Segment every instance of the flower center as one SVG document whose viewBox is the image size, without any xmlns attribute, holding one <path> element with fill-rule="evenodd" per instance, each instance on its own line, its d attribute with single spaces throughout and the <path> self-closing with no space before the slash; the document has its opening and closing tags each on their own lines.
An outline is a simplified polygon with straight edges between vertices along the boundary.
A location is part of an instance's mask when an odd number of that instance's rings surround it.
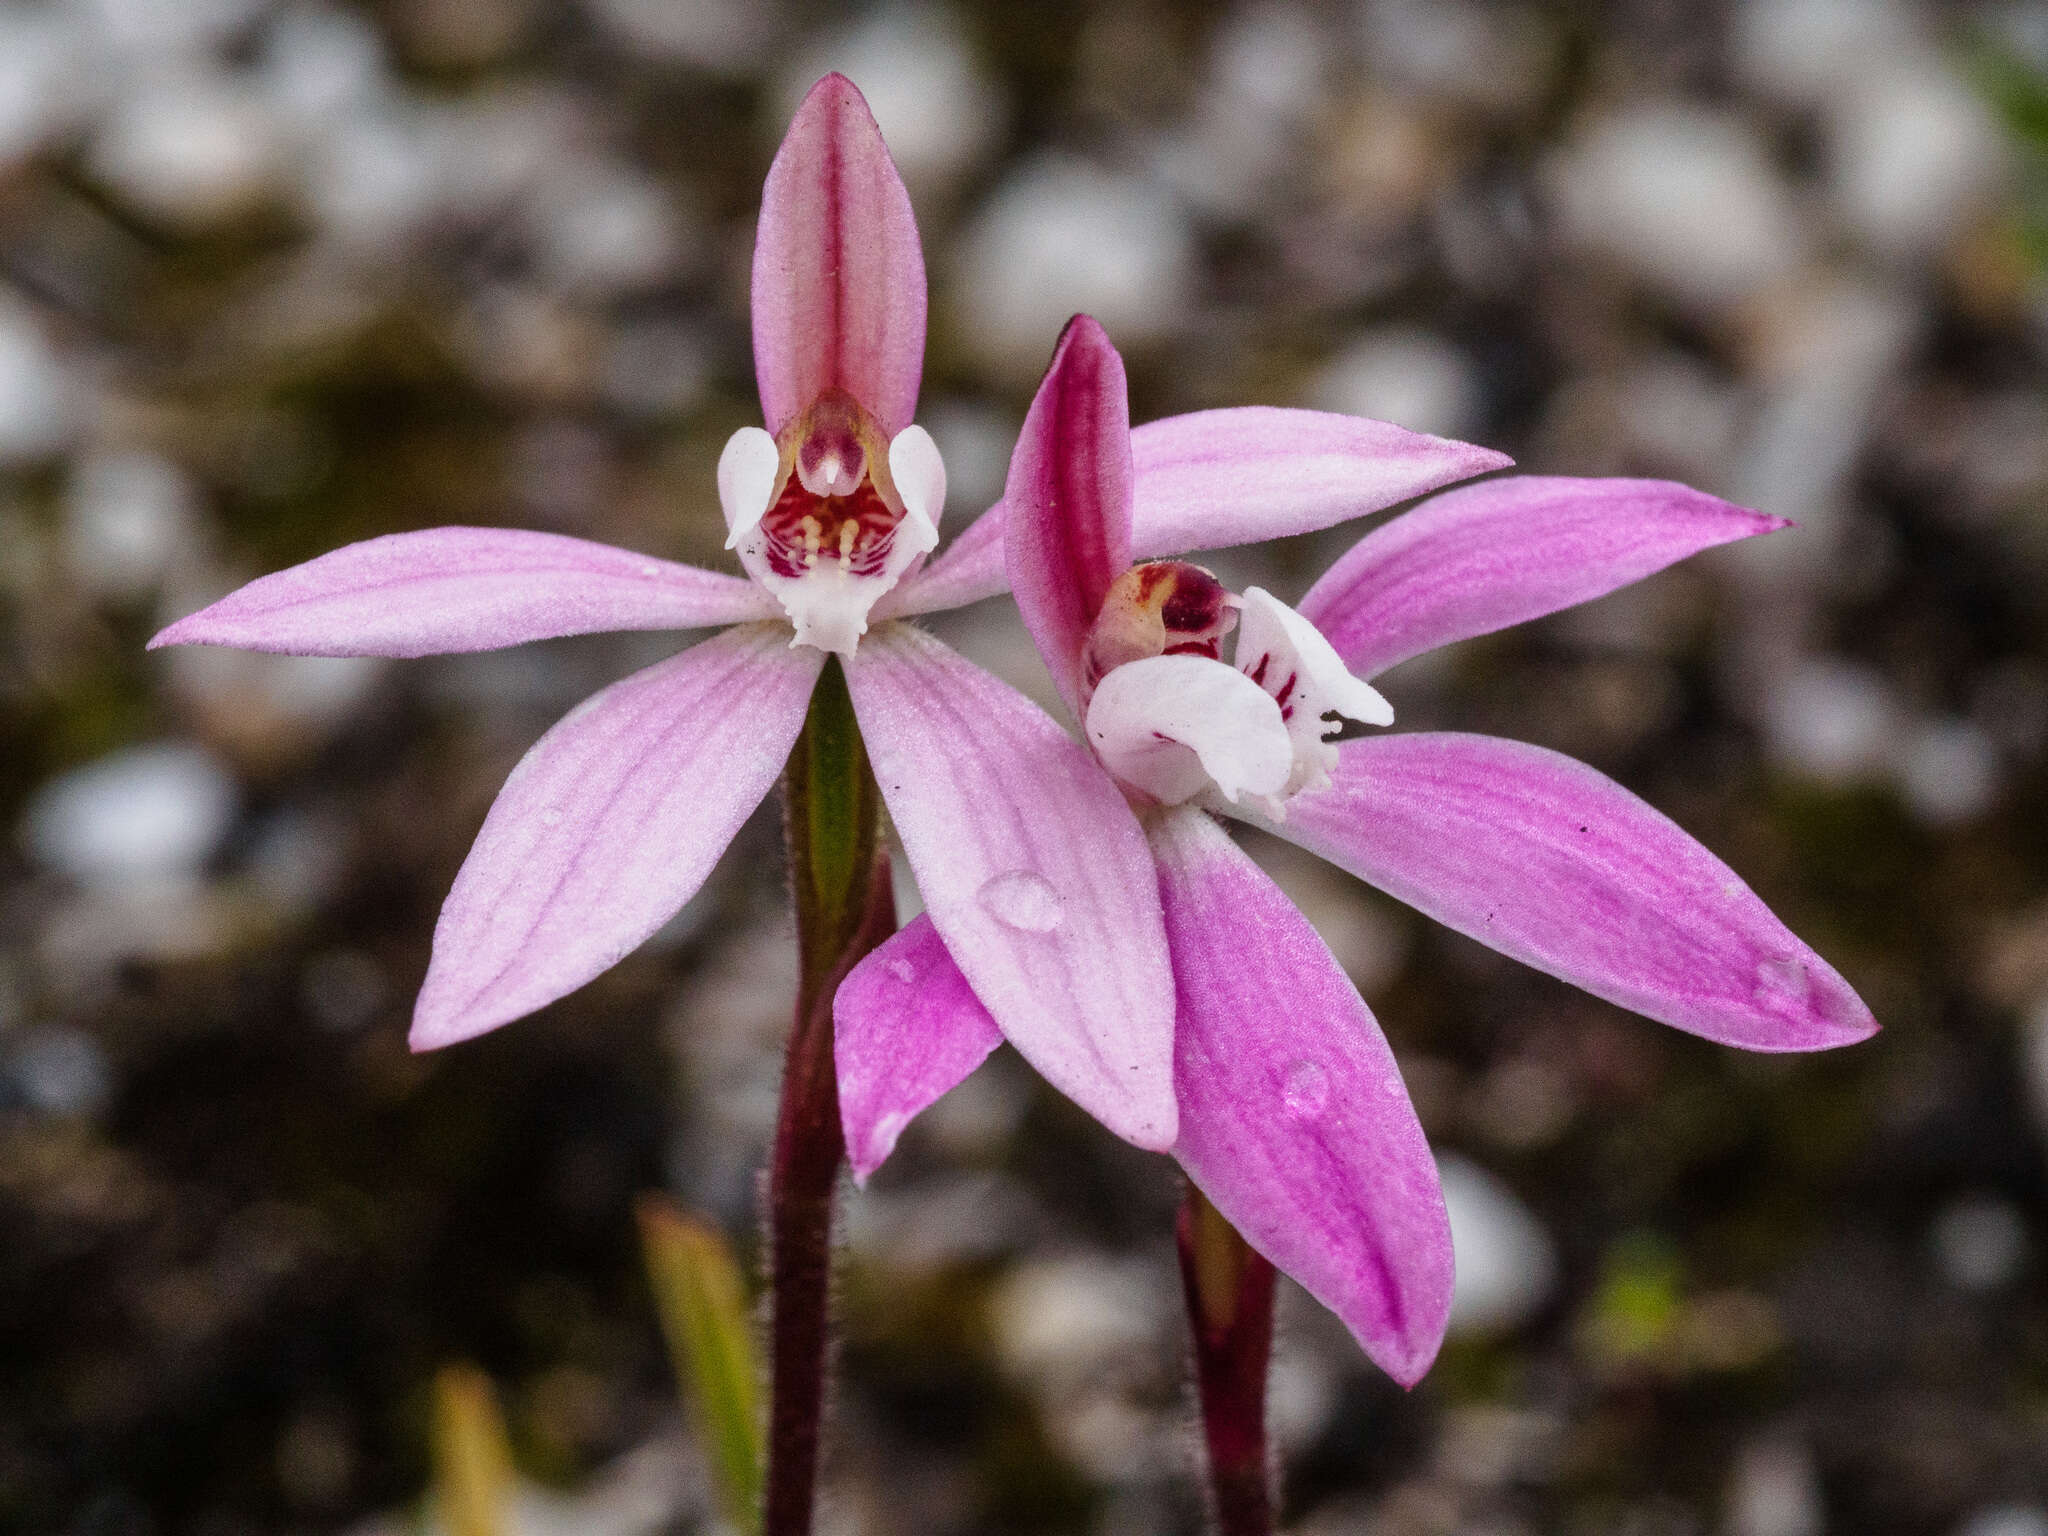
<svg viewBox="0 0 2048 1536">
<path fill-rule="evenodd" d="M 912 425 L 887 442 L 874 418 L 847 393 L 833 389 L 788 423 L 775 439 L 759 428 L 742 428 L 728 443 L 719 467 L 719 485 L 733 547 L 749 573 L 779 599 L 795 628 L 795 642 L 851 655 L 874 603 L 937 543 L 937 522 L 944 500 L 944 469 L 928 433 Z"/>
<path fill-rule="evenodd" d="M 1192 655 L 1218 660 L 1221 640 L 1236 625 L 1238 602 L 1209 571 L 1186 562 L 1158 561 L 1139 564 L 1123 574 L 1111 587 L 1089 633 L 1083 654 L 1083 688 L 1088 695 L 1108 672 L 1132 661 L 1159 655 Z"/>
<path fill-rule="evenodd" d="M 1292 796 L 1326 786 L 1337 760 L 1337 742 L 1392 720 L 1392 711 L 1373 688 L 1350 674 L 1325 638 L 1306 620 L 1257 587 L 1233 596 L 1207 571 L 1176 561 L 1137 566 L 1115 582 L 1091 629 L 1082 656 L 1089 740 L 1109 770 L 1133 793 L 1169 805 L 1211 794 L 1235 805 L 1243 798 L 1277 821 Z M 1237 628 L 1234 666 L 1220 659 L 1220 639 Z"/>
</svg>

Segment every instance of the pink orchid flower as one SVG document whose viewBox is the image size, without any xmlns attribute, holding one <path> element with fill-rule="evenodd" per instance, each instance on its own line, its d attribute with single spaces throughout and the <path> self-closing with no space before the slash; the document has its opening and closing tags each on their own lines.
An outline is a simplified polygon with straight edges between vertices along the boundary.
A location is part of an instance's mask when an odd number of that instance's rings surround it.
<svg viewBox="0 0 2048 1536">
<path fill-rule="evenodd" d="M 752 276 L 754 354 L 765 428 L 742 428 L 725 447 L 716 479 L 741 579 L 565 536 L 507 529 L 442 528 L 372 539 L 258 580 L 165 629 L 150 644 L 208 643 L 290 654 L 409 656 L 482 651 L 550 637 L 605 631 L 732 627 L 597 693 L 546 733 L 506 780 L 441 912 L 410 1036 L 416 1050 L 461 1042 L 535 1010 L 590 981 L 646 939 L 692 896 L 783 769 L 828 653 L 841 657 L 882 790 L 932 917 L 1001 1027 L 1045 1076 L 1134 1143 L 1164 1149 L 1176 1139 L 1170 982 L 1165 938 L 1141 834 L 1089 755 L 1036 706 L 899 619 L 987 596 L 986 541 L 923 570 L 943 509 L 945 472 L 932 438 L 914 422 L 926 328 L 925 271 L 910 201 L 865 102 L 848 80 L 831 74 L 803 102 L 765 180 Z M 1486 450 L 1316 412 L 1221 412 L 1154 424 L 1138 503 L 1146 547 L 1183 548 L 1196 516 L 1214 513 L 1209 546 L 1327 525 L 1496 467 Z M 1232 487 L 1200 503 L 1190 493 L 1195 471 L 1215 465 Z"/>
<path fill-rule="evenodd" d="M 1134 565 L 1133 455 L 1122 363 L 1097 324 L 1082 316 L 1065 333 L 1016 447 L 1005 500 L 1008 571 L 1023 617 L 1091 747 L 1126 795 L 1155 863 L 1175 986 L 1174 1078 L 1181 1134 L 1173 1152 L 1195 1184 L 1255 1248 L 1340 1316 L 1368 1354 L 1400 1382 L 1412 1385 L 1434 1359 L 1449 1313 L 1453 1255 L 1436 1168 L 1387 1043 L 1366 1004 L 1310 925 L 1210 814 L 1234 816 L 1290 839 L 1471 937 L 1613 1002 L 1710 1039 L 1766 1052 L 1825 1048 L 1867 1038 L 1876 1023 L 1842 978 L 1779 922 L 1733 872 L 1668 819 L 1592 769 L 1545 749 L 1464 733 L 1362 736 L 1393 713 L 1365 677 L 1415 654 L 1597 597 L 1702 549 L 1785 525 L 1669 482 L 1512 477 L 1448 492 L 1365 536 L 1291 610 L 1257 587 L 1235 596 L 1199 567 L 1173 561 Z M 938 928 L 917 919 L 856 967 L 835 999 L 841 1106 L 855 1176 L 864 1180 L 886 1157 L 906 1123 L 987 1057 L 1001 1036 Z M 1234 661 L 1222 661 L 1222 640 L 1236 627 Z"/>
</svg>

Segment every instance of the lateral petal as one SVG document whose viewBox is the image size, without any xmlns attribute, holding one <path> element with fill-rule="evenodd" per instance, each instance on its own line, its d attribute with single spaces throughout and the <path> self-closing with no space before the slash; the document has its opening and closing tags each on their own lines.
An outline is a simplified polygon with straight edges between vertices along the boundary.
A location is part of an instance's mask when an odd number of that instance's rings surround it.
<svg viewBox="0 0 2048 1536">
<path fill-rule="evenodd" d="M 1420 733 L 1346 742 L 1331 787 L 1292 800 L 1276 832 L 1464 934 L 1620 1006 L 1720 1043 L 1761 1051 L 1819 1050 L 1865 1039 L 1878 1028 L 1868 1009 L 1838 973 L 1792 933 L 1728 867 L 1675 823 L 1599 772 L 1566 756 L 1521 743 L 1479 735 Z"/>
<path fill-rule="evenodd" d="M 1097 322 L 1082 314 L 1068 323 L 1029 411 L 1012 457 L 1006 491 L 1005 561 L 1020 614 L 1076 719 L 1082 716 L 1084 690 L 1079 667 L 1086 636 L 1111 586 L 1131 565 L 1133 463 L 1123 362 Z"/>
<path fill-rule="evenodd" d="M 1138 559 L 1189 553 L 1307 532 L 1360 517 L 1513 462 L 1494 450 L 1413 432 L 1366 418 L 1298 409 L 1247 407 L 1189 413 L 1140 425 L 1131 432 L 1135 475 L 1132 555 Z M 896 598 L 892 612 L 913 613 L 960 606 L 1003 591 L 1007 578 L 1001 552 L 1006 500 L 989 509 Z"/>
<path fill-rule="evenodd" d="M 835 72 L 820 79 L 800 106 L 769 171 L 763 190 L 752 271 L 753 344 L 762 411 L 771 434 L 833 387 L 844 390 L 871 413 L 891 437 L 914 419 L 925 343 L 927 297 L 923 260 L 911 203 L 865 100 L 849 80 Z"/>
<path fill-rule="evenodd" d="M 938 933 L 1001 1030 L 1038 1071 L 1113 1131 L 1140 1146 L 1160 1151 L 1173 1144 L 1172 986 L 1154 882 L 1137 820 L 1095 760 L 1036 706 L 930 637 L 906 626 L 890 625 L 871 632 L 847 665 L 849 687 L 881 790 Z"/>
<path fill-rule="evenodd" d="M 840 1111 L 848 1156 L 856 1183 L 862 1185 L 890 1154 L 907 1123 L 973 1072 L 1002 1041 L 1003 1035 L 946 950 L 930 917 L 922 914 L 857 964 L 844 980 L 834 998 L 834 1044 Z"/>
<path fill-rule="evenodd" d="M 1436 1356 L 1449 1316 L 1453 1268 L 1448 1218 L 1436 1169 L 1391 1051 L 1366 1004 L 1308 922 L 1212 819 L 1185 808 L 1162 817 L 1150 829 L 1178 990 L 1175 1054 L 1182 1134 L 1174 1152 L 1195 1183 L 1252 1245 L 1338 1315 L 1371 1358 L 1403 1385 L 1414 1385 Z"/>
<path fill-rule="evenodd" d="M 1634 582 L 1702 549 L 1786 527 L 1787 521 L 1747 510 L 1671 481 L 1516 476 L 1450 491 L 1374 530 L 1331 566 L 1297 607 L 1328 637 L 1352 671 L 1366 677 L 1422 652 L 1567 608 Z"/>
<path fill-rule="evenodd" d="M 596 977 L 645 940 L 698 890 L 732 837 L 775 782 L 796 739 L 823 657 L 816 649 L 791 649 L 781 626 L 753 625 L 728 631 L 606 688 L 574 709 L 530 750 L 506 781 L 453 885 L 436 926 L 431 964 L 416 1005 L 411 1037 L 414 1049 L 430 1049 L 473 1037 L 544 1006 Z"/>
<path fill-rule="evenodd" d="M 778 612 L 772 598 L 745 580 L 585 540 L 526 530 L 445 527 L 373 538 L 255 580 L 209 606 L 168 626 L 149 642 L 150 648 L 176 644 L 211 644 L 292 655 L 410 657 L 489 650 L 544 638 L 603 631 L 709 627 L 772 617 Z"/>
</svg>

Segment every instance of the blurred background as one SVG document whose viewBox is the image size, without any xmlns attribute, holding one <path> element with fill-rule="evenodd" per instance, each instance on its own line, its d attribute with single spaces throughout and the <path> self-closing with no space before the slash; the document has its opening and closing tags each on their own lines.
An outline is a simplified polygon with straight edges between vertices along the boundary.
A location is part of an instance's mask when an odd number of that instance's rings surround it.
<svg viewBox="0 0 2048 1536">
<path fill-rule="evenodd" d="M 580 994 L 478 1043 L 415 1059 L 403 1039 L 438 905 L 505 772 L 578 697 L 674 649 L 675 636 L 605 637 L 396 664 L 141 649 L 153 629 L 253 576 L 371 535 L 458 521 L 551 529 L 723 566 L 712 471 L 728 432 L 754 420 L 745 281 L 759 184 L 792 106 L 828 67 L 866 90 L 914 195 L 933 283 L 924 419 L 947 454 L 955 530 L 996 496 L 1020 414 L 1062 320 L 1090 309 L 1129 356 L 1138 418 L 1234 402 L 1323 406 L 1489 443 L 1541 472 L 1671 475 L 1802 525 L 1694 562 L 1593 606 L 1401 667 L 1382 682 L 1404 726 L 1490 730 L 1574 753 L 1624 781 L 1716 849 L 1861 990 L 1887 1031 L 1829 1058 L 1752 1058 L 1661 1029 L 1498 958 L 1276 844 L 1254 849 L 1314 918 L 1385 1024 L 1445 1169 L 1461 1267 L 1453 1335 L 1433 1375 L 1403 1395 L 1299 1292 L 1284 1293 L 1272 1410 L 1297 1532 L 2042 1536 L 2048 1510 L 2048 6 L 1883 0 L 898 3 L 867 8 L 745 0 L 8 0 L 0 4 L 0 1349 L 0 1528 L 100 1535 L 413 1529 L 436 1367 L 474 1360 L 502 1392 L 532 1529 L 629 1534 L 710 1528 L 705 1469 L 668 1377 L 632 1227 L 634 1194 L 665 1187 L 749 1252 L 795 964 L 771 810 L 661 936 Z M 840 1360 L 824 1529 L 833 1532 L 1194 1532 L 1201 1515 L 1170 1227 L 1172 1167 L 1113 1141 L 1004 1053 L 915 1127 L 874 1188 L 844 1204 Z M 1040 698 L 1052 695 L 1012 616 L 992 602 L 934 627 Z M 1293 599 L 1356 529 L 1216 561 Z"/>
</svg>

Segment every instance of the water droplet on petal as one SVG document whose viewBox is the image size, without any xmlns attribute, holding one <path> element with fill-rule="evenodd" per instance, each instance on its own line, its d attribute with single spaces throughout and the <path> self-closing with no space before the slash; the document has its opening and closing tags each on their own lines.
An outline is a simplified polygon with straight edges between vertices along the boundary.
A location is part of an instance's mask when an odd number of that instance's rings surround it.
<svg viewBox="0 0 2048 1536">
<path fill-rule="evenodd" d="M 1038 874 L 1023 869 L 990 878 L 980 889 L 979 898 L 984 909 L 1001 924 L 1018 931 L 1033 933 L 1050 933 L 1059 927 L 1064 917 L 1060 895 L 1051 884 Z"/>
<path fill-rule="evenodd" d="M 1304 1059 L 1292 1063 L 1287 1069 L 1283 1085 L 1283 1105 L 1289 1116 L 1302 1121 L 1313 1120 L 1320 1116 L 1327 1105 L 1329 1094 L 1328 1072 L 1319 1063 Z"/>
<path fill-rule="evenodd" d="M 907 986 L 913 984 L 916 978 L 916 969 L 908 959 L 900 956 L 890 960 L 886 967 L 891 977 L 900 984 Z"/>
<path fill-rule="evenodd" d="M 1753 1000 L 1760 1006 L 1775 1012 L 1804 1012 L 1810 1007 L 1812 998 L 1812 979 L 1804 962 L 1796 954 L 1764 959 L 1757 967 L 1752 990 Z"/>
</svg>

